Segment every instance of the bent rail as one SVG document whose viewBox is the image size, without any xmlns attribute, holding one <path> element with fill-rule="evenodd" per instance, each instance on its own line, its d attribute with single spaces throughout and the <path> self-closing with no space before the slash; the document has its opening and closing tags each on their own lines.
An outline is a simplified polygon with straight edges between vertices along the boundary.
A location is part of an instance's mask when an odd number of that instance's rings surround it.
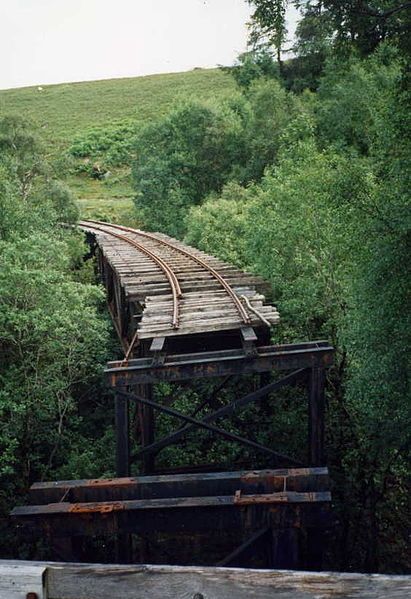
<svg viewBox="0 0 411 599">
<path fill-rule="evenodd" d="M 121 230 L 138 235 L 147 239 L 150 239 L 162 244 L 187 257 L 203 267 L 206 270 L 220 283 L 230 297 L 244 323 L 249 324 L 251 319 L 240 300 L 232 288 L 222 276 L 211 266 L 203 259 L 169 241 L 163 239 L 156 235 L 120 225 L 111 224 L 108 226 Z M 90 220 L 85 222 L 91 222 L 100 225 L 108 225 L 102 221 Z"/>
<path fill-rule="evenodd" d="M 94 223 L 98 221 L 80 221 L 79 225 L 93 229 L 94 229 L 106 234 L 111 235 L 124 241 L 131 245 L 152 259 L 162 270 L 169 282 L 171 288 L 173 299 L 173 313 L 172 324 L 173 328 L 177 329 L 179 325 L 179 299 L 182 295 L 180 285 L 177 277 L 174 272 L 164 260 L 149 250 L 141 244 L 123 235 L 111 231 L 94 224 L 92 226 L 88 223 L 93 222 Z M 107 226 L 114 227 L 114 225 L 108 225 L 104 223 Z"/>
</svg>

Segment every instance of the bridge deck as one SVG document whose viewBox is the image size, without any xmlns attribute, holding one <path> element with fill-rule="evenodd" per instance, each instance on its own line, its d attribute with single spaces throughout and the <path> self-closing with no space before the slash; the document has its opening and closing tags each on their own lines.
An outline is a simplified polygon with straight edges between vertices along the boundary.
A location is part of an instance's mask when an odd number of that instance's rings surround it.
<svg viewBox="0 0 411 599">
<path fill-rule="evenodd" d="M 263 279 L 184 244 L 163 234 L 149 234 L 142 231 L 94 221 L 81 221 L 82 229 L 95 235 L 98 246 L 105 262 L 105 279 L 116 278 L 120 289 L 114 289 L 113 302 L 132 305 L 139 339 L 206 333 L 237 329 L 247 326 L 268 328 L 279 322 L 279 314 L 274 306 L 266 304 L 261 291 L 266 285 Z M 117 306 L 117 312 L 124 311 L 124 307 Z"/>
</svg>

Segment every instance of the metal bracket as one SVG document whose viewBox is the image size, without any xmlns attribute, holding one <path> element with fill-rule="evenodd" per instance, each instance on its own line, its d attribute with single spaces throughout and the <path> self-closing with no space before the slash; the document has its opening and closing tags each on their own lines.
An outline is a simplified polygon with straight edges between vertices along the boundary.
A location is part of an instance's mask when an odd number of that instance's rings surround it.
<svg viewBox="0 0 411 599">
<path fill-rule="evenodd" d="M 153 352 L 153 360 L 152 362 L 153 366 L 156 366 L 164 364 L 167 352 L 163 351 L 166 339 L 165 337 L 157 337 L 153 339 L 150 348 L 150 352 Z"/>
<path fill-rule="evenodd" d="M 257 349 L 255 343 L 258 338 L 252 326 L 248 326 L 246 327 L 241 327 L 242 343 L 245 355 L 249 357 L 257 356 Z"/>
</svg>

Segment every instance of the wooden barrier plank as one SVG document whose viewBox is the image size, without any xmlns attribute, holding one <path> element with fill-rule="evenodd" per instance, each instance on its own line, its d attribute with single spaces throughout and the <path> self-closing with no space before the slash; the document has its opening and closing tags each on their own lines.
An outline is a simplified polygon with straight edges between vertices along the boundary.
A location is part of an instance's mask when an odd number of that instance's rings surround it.
<svg viewBox="0 0 411 599">
<path fill-rule="evenodd" d="M 411 592 L 411 576 L 394 576 L 371 574 L 290 571 L 284 570 L 253 570 L 238 568 L 220 568 L 140 565 L 130 566 L 94 564 L 68 564 L 29 562 L 0 562 L 1 567 L 12 568 L 14 588 L 20 595 L 0 595 L 0 599 L 25 597 L 26 588 L 24 580 L 26 572 L 45 571 L 47 594 L 37 595 L 43 599 L 126 599 L 233 599 L 311 599 L 408 599 Z"/>
<path fill-rule="evenodd" d="M 26 599 L 29 593 L 34 593 L 33 597 L 37 599 L 47 599 L 45 584 L 46 565 L 33 562 L 9 562 L 0 560 L 0 599 Z"/>
</svg>

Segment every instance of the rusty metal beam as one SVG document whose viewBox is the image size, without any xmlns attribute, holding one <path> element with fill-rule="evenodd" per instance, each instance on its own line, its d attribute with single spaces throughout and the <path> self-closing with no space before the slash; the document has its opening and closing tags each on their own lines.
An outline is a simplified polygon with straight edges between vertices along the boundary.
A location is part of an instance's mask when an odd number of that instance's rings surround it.
<svg viewBox="0 0 411 599">
<path fill-rule="evenodd" d="M 62 501 L 77 502 L 118 501 L 132 499 L 148 499 L 172 497 L 189 497 L 233 494 L 238 490 L 251 494 L 279 492 L 283 490 L 301 492 L 325 491 L 329 489 L 328 468 L 290 468 L 288 469 L 253 470 L 243 470 L 236 472 L 214 472 L 191 474 L 181 474 L 146 476 L 119 478 L 72 480 L 34 483 L 30 489 L 30 501 L 34 504 L 56 503 Z"/>
<path fill-rule="evenodd" d="M 109 362 L 105 371 L 111 385 L 116 387 L 146 383 L 154 383 L 164 381 L 170 382 L 198 378 L 224 376 L 238 374 L 242 375 L 280 370 L 294 370 L 304 368 L 324 368 L 332 365 L 334 349 L 327 341 L 314 342 L 298 344 L 256 347 L 256 355 L 246 356 L 243 350 L 239 349 L 204 352 L 189 354 L 167 355 L 162 364 L 154 364 L 152 358 L 141 358 L 129 361 L 127 365 L 119 361 Z"/>
<path fill-rule="evenodd" d="M 14 508 L 12 515 L 25 525 L 28 534 L 32 533 L 37 534 L 41 530 L 64 536 L 90 535 L 134 532 L 140 534 L 157 531 L 166 532 L 209 532 L 213 530 L 237 530 L 245 525 L 256 529 L 266 526 L 274 526 L 277 520 L 289 527 L 319 526 L 324 528 L 330 524 L 328 514 L 331 497 L 329 492 L 307 493 L 298 493 L 290 492 L 286 503 L 281 492 L 279 502 L 272 498 L 270 502 L 256 502 L 246 505 L 236 505 L 234 495 L 223 496 L 134 500 L 119 502 L 80 503 L 72 504 L 66 502 Z"/>
</svg>

